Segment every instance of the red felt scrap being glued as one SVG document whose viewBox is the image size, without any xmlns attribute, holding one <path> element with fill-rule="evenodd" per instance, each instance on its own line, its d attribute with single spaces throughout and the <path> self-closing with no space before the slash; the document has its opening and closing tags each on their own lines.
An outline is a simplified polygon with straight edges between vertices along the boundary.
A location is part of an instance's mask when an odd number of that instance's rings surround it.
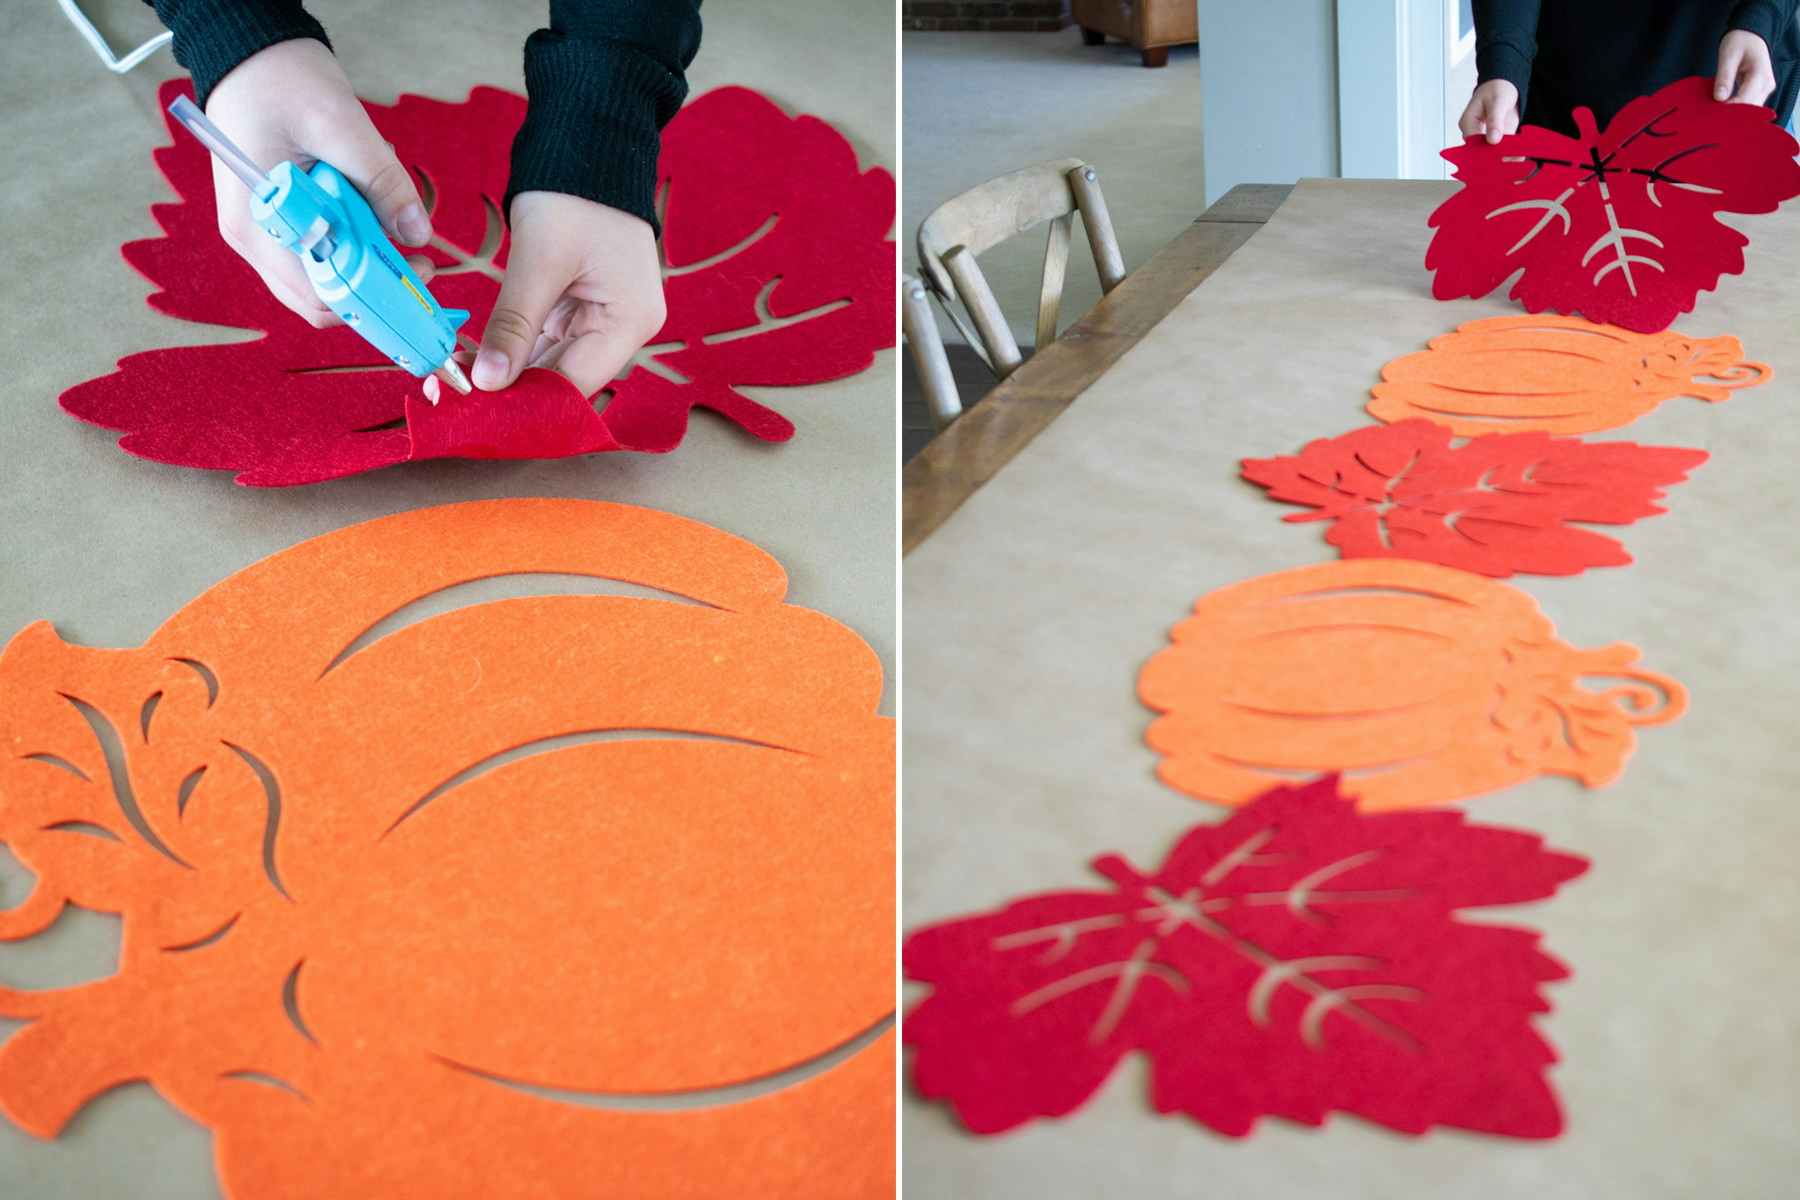
<svg viewBox="0 0 1800 1200">
<path fill-rule="evenodd" d="M 1532 1026 L 1531 1015 L 1549 1010 L 1540 987 L 1568 973 L 1542 951 L 1533 930 L 1459 920 L 1459 908 L 1540 900 L 1586 869 L 1586 860 L 1548 850 L 1530 833 L 1470 824 L 1456 811 L 1361 814 L 1328 776 L 1307 785 L 1272 789 L 1221 822 L 1189 830 L 1159 869 L 1143 873 L 1112 853 L 1092 863 L 1111 889 L 1044 893 L 912 933 L 903 947 L 904 973 L 934 989 L 903 1021 L 904 1042 L 916 1048 L 913 1079 L 924 1096 L 948 1101 L 972 1132 L 998 1133 L 1039 1117 L 1067 1115 L 1095 1094 L 1125 1055 L 1142 1050 L 1151 1060 L 1153 1104 L 1160 1113 L 1183 1113 L 1225 1134 L 1244 1135 L 1266 1114 L 1317 1126 L 1336 1109 L 1412 1134 L 1439 1124 L 1528 1139 L 1555 1136 L 1564 1122 L 1544 1072 L 1556 1055 Z"/>
<path fill-rule="evenodd" d="M 1307 444 L 1298 455 L 1242 462 L 1243 477 L 1267 489 L 1272 498 L 1316 510 L 1286 517 L 1287 522 L 1332 521 L 1326 540 L 1346 558 L 1405 558 L 1427 561 L 1498 578 L 1517 573 L 1572 576 L 1592 567 L 1625 565 L 1633 560 L 1618 541 L 1575 523 L 1625 524 L 1666 511 L 1658 505 L 1665 487 L 1684 481 L 1689 470 L 1708 460 L 1706 451 L 1628 443 L 1592 443 L 1535 432 L 1487 435 L 1453 448 L 1453 431 L 1428 419 L 1371 427 Z"/>
<path fill-rule="evenodd" d="M 1436 230 L 1424 264 L 1435 273 L 1433 292 L 1438 299 L 1484 296 L 1522 268 L 1510 295 L 1532 313 L 1551 310 L 1644 332 L 1660 331 L 1694 306 L 1698 293 L 1715 288 L 1721 275 L 1742 273 L 1747 237 L 1716 219 L 1717 212 L 1766 213 L 1800 192 L 1799 146 L 1765 107 L 1714 101 L 1710 77 L 1680 80 L 1626 105 L 1603 131 L 1588 108 L 1575 108 L 1576 138 L 1529 125 L 1491 145 L 1478 134 L 1443 152 L 1463 186 L 1433 213 L 1428 223 Z"/>
<path fill-rule="evenodd" d="M 816 384 L 862 371 L 894 339 L 894 180 L 882 169 L 862 170 L 845 138 L 816 117 L 790 117 L 757 92 L 730 86 L 699 96 L 664 131 L 658 183 L 668 320 L 628 371 L 591 402 L 558 374 L 530 371 L 506 391 L 425 402 L 419 381 L 392 365 L 348 327 L 315 330 L 282 306 L 218 235 L 209 156 L 196 140 L 170 126 L 172 142 L 154 155 L 181 200 L 152 207 L 164 236 L 126 244 L 124 258 L 158 286 L 151 306 L 181 319 L 259 332 L 255 339 L 129 354 L 112 374 L 69 388 L 60 401 L 72 416 L 125 433 L 120 446 L 138 456 L 175 465 L 235 471 L 239 483 L 261 487 L 310 483 L 422 458 L 556 457 L 616 450 L 667 452 L 684 438 L 690 409 L 709 408 L 767 442 L 792 437 L 792 423 L 738 389 Z M 419 179 L 434 222 L 432 293 L 446 306 L 470 310 L 465 342 L 478 338 L 497 297 L 510 243 L 497 207 L 506 190 L 511 141 L 525 114 L 522 96 L 478 86 L 459 104 L 406 95 L 390 106 L 365 104 L 374 124 Z M 182 80 L 163 85 L 161 104 L 192 89 Z"/>
</svg>

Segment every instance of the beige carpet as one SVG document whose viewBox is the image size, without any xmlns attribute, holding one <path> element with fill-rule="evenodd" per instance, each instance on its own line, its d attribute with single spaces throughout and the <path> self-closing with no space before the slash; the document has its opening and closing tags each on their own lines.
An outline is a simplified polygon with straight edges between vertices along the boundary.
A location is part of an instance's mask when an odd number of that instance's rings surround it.
<svg viewBox="0 0 1800 1200">
<path fill-rule="evenodd" d="M 904 263 L 917 264 L 914 240 L 919 222 L 941 202 L 981 182 L 1035 161 L 1066 156 L 1081 157 L 1097 167 L 1128 269 L 1136 268 L 1202 210 L 1201 100 L 1197 48 L 1176 47 L 1165 69 L 1145 69 L 1130 46 L 1085 47 L 1074 27 L 1057 33 L 909 33 L 902 35 L 903 117 L 903 172 L 900 232 Z M 1031 233 L 991 251 L 979 260 L 1023 346 L 1032 338 L 1043 248 L 1042 235 Z M 1083 234 L 1077 224 L 1063 308 L 1065 326 L 1093 305 L 1101 294 Z M 908 457 L 923 444 L 924 409 L 908 362 L 904 392 Z M 947 341 L 962 341 L 955 329 L 941 321 Z"/>
</svg>

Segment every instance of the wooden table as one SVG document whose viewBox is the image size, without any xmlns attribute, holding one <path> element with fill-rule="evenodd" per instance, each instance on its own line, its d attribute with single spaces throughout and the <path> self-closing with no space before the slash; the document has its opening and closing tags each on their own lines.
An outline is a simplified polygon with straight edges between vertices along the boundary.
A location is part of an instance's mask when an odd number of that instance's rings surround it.
<svg viewBox="0 0 1800 1200">
<path fill-rule="evenodd" d="M 1602 790 L 1550 774 L 1468 801 L 1471 822 L 1528 831 L 1593 865 L 1552 900 L 1470 916 L 1532 930 L 1573 975 L 1545 989 L 1551 1009 L 1533 1020 L 1561 1058 L 1549 1074 L 1568 1120 L 1563 1137 L 1529 1142 L 1440 1129 L 1415 1139 L 1342 1115 L 1321 1130 L 1277 1119 L 1236 1140 L 1153 1110 L 1154 1066 L 1132 1055 L 1078 1111 L 984 1139 L 908 1081 L 902 1102 L 907 1193 L 1000 1200 L 1206 1192 L 1297 1200 L 1563 1200 L 1789 1196 L 1800 1169 L 1800 870 L 1800 756 L 1793 753 L 1793 714 L 1800 711 L 1800 567 L 1781 519 L 1800 505 L 1800 311 L 1791 267 L 1800 257 L 1800 209 L 1733 221 L 1750 237 L 1744 274 L 1725 278 L 1674 326 L 1689 337 L 1733 336 L 1775 376 L 1718 404 L 1678 398 L 1593 441 L 1705 449 L 1711 458 L 1668 495 L 1666 512 L 1614 530 L 1634 562 L 1566 577 L 1519 575 L 1499 584 L 1528 595 L 1571 647 L 1638 646 L 1643 666 L 1685 684 L 1691 706 L 1678 722 L 1643 729 L 1621 776 Z M 1090 315 L 1079 341 L 1049 348 L 927 454 L 944 494 L 913 513 L 904 568 L 903 928 L 910 931 L 1043 892 L 1104 886 L 1084 864 L 1109 851 L 1142 868 L 1160 863 L 1186 830 L 1223 813 L 1160 782 L 1136 682 L 1199 597 L 1240 581 L 1339 557 L 1318 525 L 1283 521 L 1292 511 L 1241 478 L 1242 458 L 1291 454 L 1310 441 L 1371 427 L 1365 404 L 1383 365 L 1467 321 L 1519 312 L 1502 290 L 1478 300 L 1437 301 L 1424 263 L 1430 216 L 1455 186 L 1441 181 L 1303 180 L 1264 224 L 1202 222 Z M 1212 262 L 1168 260 L 1220 243 Z M 1146 289 L 1166 269 L 1186 277 Z M 907 1007 L 927 992 L 908 982 Z"/>
<path fill-rule="evenodd" d="M 1036 354 L 936 438 L 905 467 L 903 474 L 903 554 L 921 544 L 966 500 L 1074 402 L 1077 397 L 1254 234 L 1290 194 L 1293 185 L 1247 184 L 1234 187 L 1042 352 Z"/>
</svg>

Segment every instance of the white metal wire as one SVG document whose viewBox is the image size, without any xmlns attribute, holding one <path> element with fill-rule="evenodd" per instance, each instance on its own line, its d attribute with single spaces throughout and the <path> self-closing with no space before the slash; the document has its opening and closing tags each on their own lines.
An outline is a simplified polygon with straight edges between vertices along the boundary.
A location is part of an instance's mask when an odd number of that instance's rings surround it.
<svg viewBox="0 0 1800 1200">
<path fill-rule="evenodd" d="M 113 73 L 120 74 L 128 72 L 172 40 L 172 33 L 166 31 L 147 41 L 122 57 L 116 56 L 103 36 L 73 0 L 57 0 L 60 8 L 101 60 Z"/>
</svg>

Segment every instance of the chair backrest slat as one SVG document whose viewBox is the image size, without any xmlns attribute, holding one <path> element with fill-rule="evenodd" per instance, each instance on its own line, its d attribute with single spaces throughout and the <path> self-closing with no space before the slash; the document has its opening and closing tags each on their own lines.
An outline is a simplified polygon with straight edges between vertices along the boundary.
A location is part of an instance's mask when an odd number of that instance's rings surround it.
<svg viewBox="0 0 1800 1200">
<path fill-rule="evenodd" d="M 1035 341 L 1036 346 L 1046 346 L 1055 339 L 1071 238 L 1072 214 L 1066 213 L 1051 220 L 1049 224 L 1040 288 Z"/>
</svg>

